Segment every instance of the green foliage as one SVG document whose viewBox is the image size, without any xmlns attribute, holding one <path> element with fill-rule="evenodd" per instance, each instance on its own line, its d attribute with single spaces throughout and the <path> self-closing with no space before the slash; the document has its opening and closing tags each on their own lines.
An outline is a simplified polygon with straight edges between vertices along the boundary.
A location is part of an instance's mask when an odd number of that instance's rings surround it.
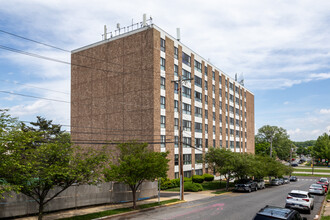
<svg viewBox="0 0 330 220">
<path fill-rule="evenodd" d="M 121 182 L 127 184 L 131 188 L 133 196 L 133 207 L 136 208 L 136 192 L 139 187 L 143 181 L 153 181 L 157 178 L 161 177 L 164 178 L 167 176 L 168 166 L 169 159 L 167 159 L 168 152 L 164 153 L 160 152 L 155 152 L 148 149 L 148 144 L 146 143 L 128 142 L 130 143 L 124 143 L 117 145 L 117 154 L 112 154 L 113 157 L 109 165 L 110 168 L 105 170 L 105 177 L 107 181 L 114 181 Z"/>
<path fill-rule="evenodd" d="M 319 136 L 317 140 L 313 149 L 313 156 L 316 158 L 326 159 L 330 159 L 330 136 L 326 133 L 322 134 L 324 135 Z"/>
<path fill-rule="evenodd" d="M 99 171 L 102 167 L 102 163 L 106 160 L 105 154 L 100 152 L 81 150 L 77 147 L 72 147 L 71 143 L 67 141 L 67 135 L 64 139 L 59 133 L 58 138 L 51 141 L 44 139 L 43 133 L 35 130 L 27 130 L 23 131 L 18 127 L 12 127 L 7 125 L 1 132 L 0 153 L 0 175 L 6 182 L 10 189 L 14 189 L 18 190 L 22 193 L 34 200 L 39 204 L 39 219 L 41 219 L 43 214 L 44 206 L 62 192 L 73 184 L 78 184 L 87 183 L 91 184 L 99 181 Z M 1 121 L 7 123 L 12 121 L 9 116 L 3 114 L 0 116 L 6 119 Z M 50 196 L 48 194 L 56 185 L 59 189 L 54 195 Z M 4 185 L 2 183 L 1 192 Z"/>
<path fill-rule="evenodd" d="M 272 146 L 272 157 L 276 158 L 277 157 L 281 159 L 282 160 L 288 160 L 290 156 L 290 150 L 293 145 L 285 129 L 275 126 L 266 125 L 260 128 L 259 127 L 258 133 L 255 138 L 256 148 L 256 154 L 259 155 L 265 156 L 270 154 L 270 149 Z"/>
<path fill-rule="evenodd" d="M 179 187 L 180 185 L 180 179 L 178 178 L 176 179 L 172 179 L 171 182 L 174 188 L 175 187 Z"/>
<path fill-rule="evenodd" d="M 192 178 L 186 177 L 184 177 L 184 182 L 192 182 Z"/>
<path fill-rule="evenodd" d="M 167 178 L 162 178 L 161 181 L 161 187 L 160 185 L 161 190 L 165 190 L 167 189 L 177 187 L 173 185 L 172 180 L 171 180 Z"/>
<path fill-rule="evenodd" d="M 192 178 L 192 182 L 197 183 L 203 183 L 204 181 L 204 176 L 198 175 L 193 175 Z"/>
<path fill-rule="evenodd" d="M 204 180 L 208 182 L 213 181 L 214 180 L 214 176 L 210 174 L 205 173 L 204 175 L 203 173 Z"/>
<path fill-rule="evenodd" d="M 188 192 L 195 192 L 202 191 L 203 189 L 202 185 L 198 183 L 190 182 L 184 182 L 184 190 Z"/>
</svg>

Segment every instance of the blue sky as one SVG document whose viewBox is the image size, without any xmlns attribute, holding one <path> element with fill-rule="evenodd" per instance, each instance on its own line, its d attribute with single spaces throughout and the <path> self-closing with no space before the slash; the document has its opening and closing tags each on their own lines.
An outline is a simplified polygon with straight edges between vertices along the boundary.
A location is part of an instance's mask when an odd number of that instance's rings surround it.
<svg viewBox="0 0 330 220">
<path fill-rule="evenodd" d="M 315 139 L 330 128 L 330 1 L 324 0 L 309 1 L 305 0 L 287 1 L 283 0 L 271 1 L 257 0 L 223 1 L 156 1 L 152 0 L 122 1 L 103 0 L 91 1 L 73 0 L 69 1 L 41 0 L 1 1 L 0 16 L 0 30 L 6 31 L 66 49 L 71 50 L 102 40 L 103 25 L 107 25 L 109 30 L 114 30 L 117 23 L 127 26 L 134 22 L 141 22 L 143 13 L 153 17 L 154 23 L 175 37 L 177 27 L 181 27 L 181 41 L 204 58 L 208 59 L 216 66 L 234 79 L 235 72 L 244 77 L 245 85 L 255 96 L 255 130 L 266 124 L 280 126 L 287 130 L 292 140 L 299 141 Z M 70 66 L 18 54 L 0 48 L 0 90 L 57 100 L 70 101 Z M 25 121 L 35 121 L 35 116 L 40 115 L 64 125 L 70 125 L 70 105 L 63 102 L 56 102 L 0 93 L 0 108 L 9 108 L 11 114 Z M 0 45 L 70 62 L 70 53 L 57 50 L 20 39 L 0 32 Z"/>
</svg>

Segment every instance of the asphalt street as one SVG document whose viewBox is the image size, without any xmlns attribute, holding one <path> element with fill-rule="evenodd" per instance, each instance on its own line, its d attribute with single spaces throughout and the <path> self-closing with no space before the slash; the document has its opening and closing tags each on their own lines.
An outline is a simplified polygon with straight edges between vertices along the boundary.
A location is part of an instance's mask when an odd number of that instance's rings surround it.
<svg viewBox="0 0 330 220">
<path fill-rule="evenodd" d="M 313 183 L 315 183 L 318 178 L 306 177 L 302 177 L 296 182 L 292 182 L 289 184 L 271 187 L 251 193 L 237 193 L 235 192 L 190 202 L 179 204 L 172 206 L 159 208 L 129 216 L 124 216 L 111 219 L 115 219 L 174 219 L 215 219 L 238 220 L 247 220 L 252 219 L 258 211 L 266 205 L 270 205 L 284 207 L 287 194 L 292 190 L 296 189 L 308 191 L 309 186 Z M 319 213 L 324 196 L 315 195 L 315 202 L 314 209 L 311 214 L 301 212 L 302 216 L 307 217 L 307 219 L 312 220 L 315 215 Z"/>
</svg>

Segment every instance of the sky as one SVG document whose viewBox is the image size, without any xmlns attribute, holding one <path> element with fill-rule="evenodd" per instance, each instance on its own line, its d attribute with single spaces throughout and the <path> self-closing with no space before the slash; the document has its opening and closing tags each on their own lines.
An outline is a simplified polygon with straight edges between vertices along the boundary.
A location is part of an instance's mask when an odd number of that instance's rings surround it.
<svg viewBox="0 0 330 220">
<path fill-rule="evenodd" d="M 70 63 L 70 51 L 102 40 L 103 29 L 106 24 L 109 31 L 114 30 L 119 22 L 122 27 L 142 21 L 143 13 L 152 18 L 154 23 L 172 36 L 176 36 L 176 28 L 181 27 L 181 42 L 233 78 L 236 73 L 244 79 L 245 87 L 255 95 L 255 131 L 265 125 L 279 126 L 287 130 L 291 140 L 296 141 L 314 140 L 325 132 L 330 132 L 330 1 L 326 0 L 233 0 L 229 1 L 219 0 L 198 1 L 168 0 L 164 1 L 152 0 L 119 1 L 109 0 L 72 0 L 68 1 L 58 0 L 0 0 L 0 109 L 10 109 L 9 113 L 23 121 L 36 121 L 36 116 L 40 115 L 56 123 L 62 124 L 65 130 L 69 130 L 70 120 L 70 65 L 38 58 L 17 53 L 17 50 L 35 54 Z M 12 36 L 5 31 L 66 50 L 65 51 L 52 48 Z M 8 92 L 22 95 L 8 94 Z"/>
</svg>

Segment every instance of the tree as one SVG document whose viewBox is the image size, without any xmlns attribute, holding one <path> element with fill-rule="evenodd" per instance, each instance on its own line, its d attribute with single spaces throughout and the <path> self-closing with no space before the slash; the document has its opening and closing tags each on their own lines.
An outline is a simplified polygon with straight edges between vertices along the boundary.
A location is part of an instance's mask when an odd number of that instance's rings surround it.
<svg viewBox="0 0 330 220">
<path fill-rule="evenodd" d="M 263 155 L 266 150 L 267 149 L 262 149 L 266 147 L 265 143 L 269 143 L 270 144 L 270 148 L 269 153 L 270 157 L 276 157 L 276 156 L 282 160 L 287 160 L 290 156 L 290 150 L 292 146 L 292 142 L 289 140 L 289 136 L 286 131 L 286 130 L 280 127 L 274 126 L 266 125 L 260 128 L 259 127 L 258 133 L 256 136 L 256 146 L 261 147 L 263 147 L 260 149 L 263 150 L 260 155 Z"/>
<path fill-rule="evenodd" d="M 329 159 L 330 159 L 330 136 L 326 133 L 324 133 L 324 134 L 318 137 L 316 141 L 315 145 L 313 149 L 313 156 L 323 159 Z M 329 164 L 329 160 L 328 161 L 327 165 Z"/>
<path fill-rule="evenodd" d="M 115 181 L 124 183 L 128 185 L 132 191 L 133 203 L 133 208 L 136 209 L 136 192 L 140 186 L 144 181 L 153 181 L 157 178 L 161 177 L 166 178 L 168 169 L 169 169 L 167 156 L 169 152 L 154 152 L 148 149 L 148 143 L 129 142 L 117 145 L 117 152 L 112 155 L 112 159 L 109 164 L 109 168 L 105 170 L 105 177 L 107 181 Z"/>
<path fill-rule="evenodd" d="M 66 141 L 66 138 L 60 138 L 48 142 L 43 139 L 43 132 L 29 130 L 25 131 L 18 129 L 8 132 L 6 142 L 1 145 L 2 149 L 6 153 L 2 155 L 2 166 L 0 169 L 0 175 L 9 185 L 19 187 L 20 192 L 31 198 L 38 203 L 39 207 L 38 211 L 39 215 L 38 219 L 42 219 L 45 206 L 62 192 L 74 184 L 82 184 L 86 183 L 91 184 L 95 183 L 100 180 L 100 171 L 106 159 L 105 155 L 102 151 L 97 152 L 93 150 L 83 150 L 78 147 L 73 147 L 71 143 Z M 49 192 L 56 187 L 58 187 L 55 193 L 49 196 Z"/>
<path fill-rule="evenodd" d="M 209 150 L 205 155 L 205 163 L 208 163 L 210 167 L 215 169 L 215 171 L 225 176 L 226 180 L 227 178 L 226 185 L 226 189 L 228 192 L 229 184 L 229 180 L 233 178 L 234 166 L 235 161 L 237 154 L 234 153 L 229 150 L 228 150 L 221 148 L 209 148 Z"/>
</svg>

